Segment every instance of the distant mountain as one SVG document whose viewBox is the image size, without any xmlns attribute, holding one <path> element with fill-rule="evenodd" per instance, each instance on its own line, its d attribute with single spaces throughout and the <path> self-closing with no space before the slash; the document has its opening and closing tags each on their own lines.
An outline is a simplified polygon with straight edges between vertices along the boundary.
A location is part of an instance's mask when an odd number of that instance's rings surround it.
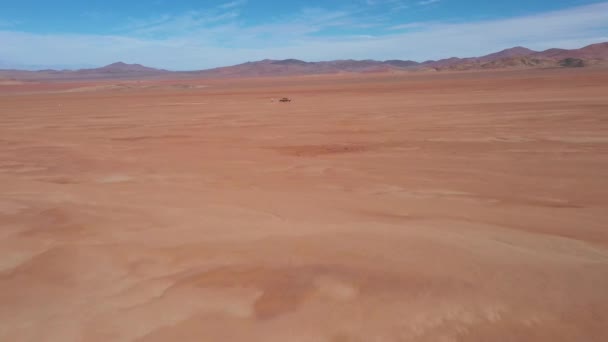
<svg viewBox="0 0 608 342">
<path fill-rule="evenodd" d="M 569 50 L 563 49 L 551 49 L 536 53 L 532 54 L 534 57 L 547 59 L 560 60 L 567 58 L 577 58 L 589 60 L 603 60 L 608 59 L 608 42 L 603 43 L 594 44 L 584 47 L 580 49 Z"/>
<path fill-rule="evenodd" d="M 435 61 L 427 61 L 420 63 L 409 60 L 389 60 L 385 61 L 365 60 L 344 60 L 309 62 L 296 59 L 274 60 L 269 59 L 230 66 L 198 71 L 175 72 L 147 67 L 139 64 L 130 64 L 119 62 L 98 68 L 74 70 L 48 70 L 34 71 L 12 70 L 0 70 L 0 78 L 23 81 L 32 80 L 86 80 L 109 79 L 140 79 L 169 77 L 180 78 L 203 77 L 207 78 L 262 77 L 351 73 L 398 73 L 412 71 L 442 71 L 481 70 L 515 68 L 583 67 L 597 65 L 608 65 L 608 42 L 571 50 L 563 49 L 550 49 L 539 52 L 520 46 L 479 57 L 461 58 L 454 57 Z"/>
<path fill-rule="evenodd" d="M 285 66 L 294 65 L 302 66 L 310 64 L 309 62 L 301 61 L 303 60 L 291 59 L 288 59 L 284 60 L 275 61 L 265 60 L 268 62 L 274 62 L 271 64 L 280 65 L 287 65 Z"/>
<path fill-rule="evenodd" d="M 166 72 L 166 70 L 162 70 L 148 67 L 138 64 L 128 64 L 121 62 L 117 62 L 100 68 L 92 69 L 82 69 L 77 71 L 83 73 L 89 72 L 98 73 L 151 73 Z"/>
<path fill-rule="evenodd" d="M 58 70 L 48 69 L 35 71 L 17 70 L 0 70 L 0 77 L 8 77 L 24 81 L 33 80 L 39 81 L 48 80 L 92 80 L 115 79 L 136 79 L 157 78 L 172 74 L 172 72 L 165 70 L 152 68 L 137 64 L 130 64 L 119 62 L 97 68 L 93 68 L 74 70 Z"/>
<path fill-rule="evenodd" d="M 535 53 L 536 51 L 523 47 L 518 46 L 518 47 L 511 48 L 507 49 L 478 58 L 479 60 L 484 61 L 493 61 L 499 59 L 517 57 L 524 56 L 528 56 Z"/>
<path fill-rule="evenodd" d="M 233 66 L 223 67 L 200 71 L 192 72 L 200 76 L 213 77 L 249 77 L 272 76 L 307 75 L 322 74 L 349 73 L 383 72 L 400 70 L 407 67 L 418 65 L 418 63 L 409 61 L 388 61 L 384 62 L 371 60 L 342 60 L 318 62 L 307 62 L 295 59 L 288 59 L 284 60 L 265 60 L 254 62 L 249 62 Z"/>
<path fill-rule="evenodd" d="M 159 76 L 170 72 L 169 71 L 148 67 L 138 64 L 129 64 L 122 62 L 118 62 L 98 68 L 86 69 L 82 69 L 74 71 L 64 71 L 65 74 L 80 77 L 88 75 L 92 75 L 100 77 L 107 76 L 111 77 L 118 76 L 132 77 L 133 76 L 142 76 L 146 77 L 155 76 Z"/>
<path fill-rule="evenodd" d="M 576 67 L 581 67 L 601 64 L 608 65 L 608 42 L 586 46 L 582 48 L 569 50 L 565 49 L 550 49 L 538 52 L 522 47 L 517 47 L 480 57 L 472 58 L 453 58 L 436 61 L 429 61 L 424 63 L 425 66 L 432 68 L 438 71 L 447 70 L 475 70 L 511 68 Z"/>
<path fill-rule="evenodd" d="M 472 58 L 464 58 L 450 57 L 452 58 L 448 58 L 435 61 L 432 60 L 426 61 L 422 63 L 424 66 L 438 68 L 446 67 L 452 65 L 454 65 L 460 63 L 465 62 L 468 60 L 475 60 Z"/>
<path fill-rule="evenodd" d="M 392 66 L 400 68 L 407 68 L 419 65 L 420 63 L 414 61 L 408 60 L 388 60 L 383 62 L 383 64 Z"/>
</svg>

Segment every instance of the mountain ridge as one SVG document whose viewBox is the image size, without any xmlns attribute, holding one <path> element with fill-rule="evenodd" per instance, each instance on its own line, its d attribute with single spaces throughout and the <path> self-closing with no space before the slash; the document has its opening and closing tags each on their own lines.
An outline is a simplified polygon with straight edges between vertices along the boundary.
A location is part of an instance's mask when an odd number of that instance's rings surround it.
<svg viewBox="0 0 608 342">
<path fill-rule="evenodd" d="M 409 60 L 355 60 L 351 59 L 311 62 L 293 58 L 280 60 L 266 59 L 259 61 L 252 61 L 235 65 L 202 70 L 186 71 L 172 71 L 149 67 L 139 64 L 130 64 L 123 62 L 116 62 L 102 67 L 74 70 L 45 70 L 35 71 L 13 70 L 0 70 L 0 77 L 21 80 L 49 80 L 112 79 L 173 77 L 260 77 L 352 73 L 396 72 L 419 71 L 442 71 L 479 70 L 511 68 L 581 67 L 608 63 L 608 42 L 586 45 L 579 49 L 560 49 L 554 48 L 541 51 L 536 51 L 520 46 L 513 47 L 483 56 L 462 58 L 456 57 L 420 62 Z"/>
</svg>

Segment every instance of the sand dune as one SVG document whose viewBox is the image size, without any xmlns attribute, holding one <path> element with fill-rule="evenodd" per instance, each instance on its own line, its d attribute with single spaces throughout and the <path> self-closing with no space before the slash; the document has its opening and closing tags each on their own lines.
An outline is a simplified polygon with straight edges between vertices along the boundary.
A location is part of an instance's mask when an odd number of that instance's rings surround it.
<svg viewBox="0 0 608 342">
<path fill-rule="evenodd" d="M 151 81 L 124 91 L 106 83 L 0 85 L 0 276 L 0 340 L 5 341 L 521 341 L 604 341 L 608 335 L 608 126 L 608 72 L 600 69 L 564 69 L 505 72 L 338 76 L 228 80 Z M 295 100 L 289 104 L 270 101 L 285 95 Z"/>
</svg>

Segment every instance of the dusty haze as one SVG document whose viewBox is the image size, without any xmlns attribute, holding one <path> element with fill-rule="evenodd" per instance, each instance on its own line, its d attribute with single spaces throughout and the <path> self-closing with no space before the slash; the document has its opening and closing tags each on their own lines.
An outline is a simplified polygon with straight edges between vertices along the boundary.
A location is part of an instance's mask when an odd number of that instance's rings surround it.
<svg viewBox="0 0 608 342">
<path fill-rule="evenodd" d="M 234 80 L 117 82 L 38 84 L 5 83 L 0 88 L 0 341 L 330 341 L 606 341 L 608 330 L 608 69 L 558 69 L 503 72 L 337 76 Z M 271 101 L 284 96 L 294 99 L 290 104 Z"/>
</svg>

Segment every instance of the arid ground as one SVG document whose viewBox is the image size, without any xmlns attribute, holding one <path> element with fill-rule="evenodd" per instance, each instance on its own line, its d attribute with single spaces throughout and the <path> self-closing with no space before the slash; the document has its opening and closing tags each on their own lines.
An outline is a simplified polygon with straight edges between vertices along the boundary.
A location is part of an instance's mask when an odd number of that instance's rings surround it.
<svg viewBox="0 0 608 342">
<path fill-rule="evenodd" d="M 0 85 L 0 341 L 261 341 L 265 342 L 498 341 L 608 341 L 608 70 L 594 68 L 463 73 L 297 77 L 264 79 L 20 84 L 16 82 Z M 289 104 L 275 101 L 283 95 L 294 99 Z"/>
</svg>

